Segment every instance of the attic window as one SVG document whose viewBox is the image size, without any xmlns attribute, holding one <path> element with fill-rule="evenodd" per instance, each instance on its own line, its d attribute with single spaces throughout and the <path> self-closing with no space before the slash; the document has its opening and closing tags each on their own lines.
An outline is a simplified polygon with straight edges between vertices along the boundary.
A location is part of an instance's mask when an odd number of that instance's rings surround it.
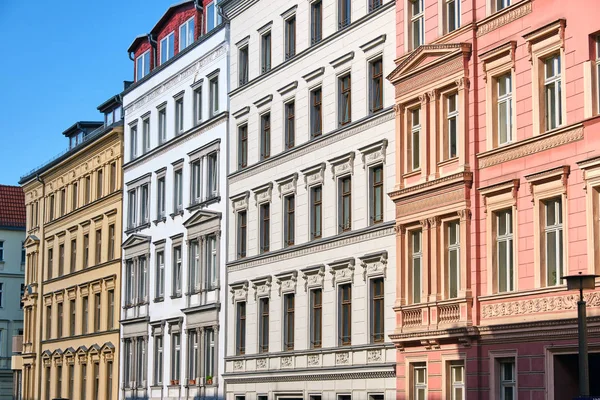
<svg viewBox="0 0 600 400">
<path fill-rule="evenodd" d="M 172 32 L 160 41 L 160 51 L 161 65 L 170 59 L 174 57 L 174 32 Z"/>
<path fill-rule="evenodd" d="M 138 57 L 137 56 L 136 63 L 136 80 L 139 80 L 150 73 L 150 51 L 148 50 Z"/>
<path fill-rule="evenodd" d="M 179 51 L 181 51 L 193 43 L 194 41 L 195 20 L 193 16 L 192 18 L 188 19 L 185 23 L 180 26 L 179 31 Z"/>
</svg>

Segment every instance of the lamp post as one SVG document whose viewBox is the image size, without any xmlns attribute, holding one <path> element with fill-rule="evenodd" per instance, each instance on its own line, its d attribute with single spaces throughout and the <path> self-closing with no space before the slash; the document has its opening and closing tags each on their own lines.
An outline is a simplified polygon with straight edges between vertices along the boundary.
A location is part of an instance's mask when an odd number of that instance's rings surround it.
<svg viewBox="0 0 600 400">
<path fill-rule="evenodd" d="M 586 304 L 584 300 L 583 293 L 583 289 L 595 289 L 595 279 L 599 275 L 583 275 L 580 271 L 579 274 L 560 277 L 567 281 L 567 290 L 578 290 L 580 295 L 577 303 L 578 313 L 578 335 L 579 367 L 579 388 L 580 396 L 589 396 L 589 379 L 587 333 Z"/>
</svg>

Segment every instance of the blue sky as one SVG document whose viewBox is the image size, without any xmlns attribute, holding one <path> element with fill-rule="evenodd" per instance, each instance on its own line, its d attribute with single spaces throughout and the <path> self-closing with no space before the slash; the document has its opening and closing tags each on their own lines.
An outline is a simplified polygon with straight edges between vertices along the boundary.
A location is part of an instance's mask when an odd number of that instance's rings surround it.
<svg viewBox="0 0 600 400">
<path fill-rule="evenodd" d="M 78 120 L 101 120 L 102 116 L 95 108 L 113 95 L 122 91 L 124 80 L 132 80 L 133 66 L 126 50 L 137 35 L 147 33 L 175 0 L 66 0 L 44 1 L 0 0 L 0 37 L 4 38 L 3 61 L 0 66 L 0 184 L 16 185 L 21 176 L 52 158 L 67 147 L 68 143 L 62 132 Z"/>
</svg>

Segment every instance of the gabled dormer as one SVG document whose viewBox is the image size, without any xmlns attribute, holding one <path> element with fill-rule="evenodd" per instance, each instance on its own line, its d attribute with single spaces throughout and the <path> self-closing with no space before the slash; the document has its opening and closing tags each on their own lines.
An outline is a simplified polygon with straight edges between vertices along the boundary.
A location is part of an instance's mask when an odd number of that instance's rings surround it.
<svg viewBox="0 0 600 400">
<path fill-rule="evenodd" d="M 63 135 L 69 138 L 69 148 L 71 149 L 83 142 L 94 131 L 105 124 L 101 121 L 79 121 L 74 124 L 62 133 Z"/>
<path fill-rule="evenodd" d="M 110 98 L 97 107 L 98 111 L 104 114 L 104 122 L 105 126 L 109 126 L 115 123 L 120 123 L 123 117 L 122 108 L 122 100 L 120 95 L 115 95 Z"/>
</svg>

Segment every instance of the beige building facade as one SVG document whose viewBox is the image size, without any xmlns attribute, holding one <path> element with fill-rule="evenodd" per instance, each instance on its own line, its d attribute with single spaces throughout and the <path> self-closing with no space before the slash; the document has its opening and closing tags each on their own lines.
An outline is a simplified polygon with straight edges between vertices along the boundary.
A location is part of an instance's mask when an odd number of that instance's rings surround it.
<svg viewBox="0 0 600 400">
<path fill-rule="evenodd" d="M 118 372 L 121 237 L 123 128 L 120 97 L 115 96 L 97 108 L 104 113 L 104 122 L 77 122 L 63 134 L 69 138 L 69 149 L 54 160 L 23 177 L 20 183 L 24 187 L 27 212 L 27 224 L 24 308 L 24 332 L 22 353 L 18 362 L 22 363 L 22 393 L 25 400 L 47 400 L 57 398 L 96 400 L 118 398 Z"/>
</svg>

